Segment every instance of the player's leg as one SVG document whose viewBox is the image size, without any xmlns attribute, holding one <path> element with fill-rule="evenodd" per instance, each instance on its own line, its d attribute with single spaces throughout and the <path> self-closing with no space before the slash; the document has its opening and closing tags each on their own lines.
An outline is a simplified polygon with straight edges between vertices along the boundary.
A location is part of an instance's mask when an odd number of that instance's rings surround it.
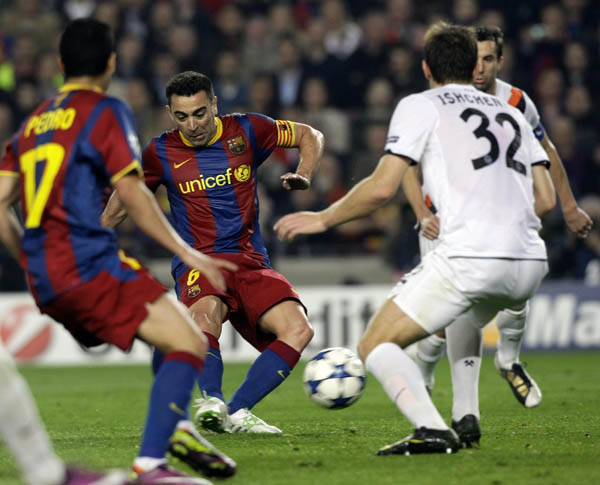
<svg viewBox="0 0 600 485">
<path fill-rule="evenodd" d="M 124 485 L 126 481 L 126 472 L 117 470 L 103 474 L 63 465 L 62 461 L 55 453 L 44 426 L 40 419 L 35 402 L 25 380 L 18 372 L 11 357 L 0 342 L 0 434 L 15 457 L 25 480 L 28 485 L 83 485 L 101 482 L 106 485 Z"/>
<path fill-rule="evenodd" d="M 222 323 L 228 312 L 228 308 L 219 297 L 211 295 L 198 300 L 189 307 L 196 325 L 204 332 L 208 342 L 208 349 L 204 367 L 198 379 L 198 385 L 202 395 L 194 403 L 194 420 L 197 426 L 216 432 L 226 432 L 230 427 L 227 406 L 222 391 L 222 381 L 224 369 L 219 344 L 222 328 Z"/>
<path fill-rule="evenodd" d="M 498 313 L 496 320 L 496 324 L 499 334 L 497 349 L 497 361 L 503 367 L 510 367 L 514 363 L 519 362 L 520 349 L 525 329 L 526 320 L 528 312 L 528 303 L 524 307 L 512 310 L 506 309 Z"/>
<path fill-rule="evenodd" d="M 381 384 L 389 397 L 415 428 L 415 433 L 400 441 L 379 450 L 378 454 L 444 453 L 457 451 L 459 446 L 458 438 L 448 427 L 432 402 L 419 369 L 410 357 L 402 349 L 428 335 L 426 331 L 399 308 L 393 300 L 387 300 L 373 318 L 359 343 L 358 351 L 360 356 L 365 362 L 367 368 Z"/>
<path fill-rule="evenodd" d="M 192 479 L 166 466 L 166 453 L 173 441 L 172 436 L 177 440 L 176 426 L 181 435 L 193 429 L 189 422 L 190 430 L 183 429 L 180 423 L 185 416 L 193 388 L 203 365 L 207 346 L 205 338 L 195 325 L 186 308 L 165 294 L 154 302 L 146 305 L 148 315 L 138 328 L 138 337 L 159 349 L 166 356 L 155 377 L 142 441 L 138 457 L 134 460 L 134 469 L 138 475 L 136 483 L 143 485 L 162 483 L 168 477 L 185 477 L 184 483 L 207 483 L 200 479 Z M 207 459 L 213 454 L 215 468 L 220 469 L 225 464 L 235 467 L 231 460 L 207 446 L 202 449 L 202 441 L 198 453 Z M 211 463 L 207 463 L 204 472 L 211 475 Z"/>
<path fill-rule="evenodd" d="M 480 415 L 478 393 L 478 387 L 481 362 L 483 340 L 482 339 L 481 322 L 475 321 L 475 312 L 469 311 L 459 317 L 450 325 L 446 328 L 447 350 L 451 371 L 453 392 L 452 425 L 464 445 L 468 447 L 479 443 L 481 435 L 479 424 Z"/>
<path fill-rule="evenodd" d="M 41 421 L 31 393 L 24 379 L 18 372 L 11 357 L 3 346 L 0 339 L 0 431 L 6 443 L 13 454 L 28 484 L 47 485 L 53 485 L 62 483 L 66 472 L 64 464 L 55 454 L 45 429 Z"/>
<path fill-rule="evenodd" d="M 244 381 L 234 394 L 228 404 L 233 427 L 237 430 L 252 432 L 281 433 L 278 428 L 269 425 L 249 412 L 254 406 L 283 382 L 289 375 L 299 360 L 301 353 L 313 337 L 314 332 L 308 321 L 303 306 L 296 300 L 284 300 L 270 308 L 257 320 L 261 332 L 275 335 L 276 339 L 268 345 L 250 367 Z"/>
<path fill-rule="evenodd" d="M 443 356 L 446 345 L 444 330 L 442 330 L 414 344 L 412 357 L 419 367 L 423 375 L 428 390 L 431 394 L 434 384 L 434 374 L 438 363 Z M 421 260 L 429 253 L 435 249 L 439 242 L 439 239 L 431 240 L 424 236 L 420 230 L 419 235 L 419 245 Z"/>
<path fill-rule="evenodd" d="M 538 385 L 525 370 L 519 359 L 521 345 L 524 333 L 528 310 L 528 303 L 522 307 L 513 309 L 506 309 L 498 313 L 496 323 L 499 333 L 499 337 L 495 359 L 495 365 L 502 377 L 506 379 L 517 400 L 526 407 L 534 407 L 540 404 L 542 399 L 542 394 Z"/>
<path fill-rule="evenodd" d="M 182 265 L 175 274 L 175 289 L 179 301 L 189 308 L 196 325 L 204 334 L 208 341 L 208 349 L 204 368 L 199 377 L 198 384 L 202 396 L 194 402 L 194 422 L 198 427 L 217 432 L 226 432 L 229 428 L 228 411 L 222 391 L 223 365 L 219 343 L 223 323 L 233 305 L 235 310 L 236 301 L 231 295 L 231 288 L 235 288 L 237 273 L 229 273 L 225 275 L 228 288 L 227 292 L 223 292 L 213 287 L 207 279 L 191 268 Z M 238 255 L 225 255 L 221 254 L 216 257 L 223 257 L 234 261 L 243 267 L 242 261 Z"/>
<path fill-rule="evenodd" d="M 435 381 L 434 374 L 438 363 L 444 355 L 444 351 L 446 347 L 446 338 L 444 329 L 416 343 L 413 358 L 415 362 L 419 367 L 424 378 L 427 389 L 431 393 L 433 389 Z"/>
<path fill-rule="evenodd" d="M 211 295 L 203 298 L 196 302 L 189 308 L 196 325 L 202 330 L 208 341 L 208 349 L 206 357 L 205 366 L 198 381 L 200 390 L 207 395 L 216 397 L 223 401 L 224 399 L 222 392 L 223 363 L 220 351 L 219 340 L 222 329 L 222 324 L 228 312 L 228 308 L 222 300 L 215 296 Z"/>
<path fill-rule="evenodd" d="M 498 315 L 497 324 L 500 332 L 499 351 L 496 355 L 495 364 L 500 373 L 507 381 L 516 398 L 526 407 L 535 407 L 541 402 L 542 397 L 540 389 L 518 361 L 520 346 L 523 336 L 527 313 L 527 302 L 535 292 L 548 271 L 547 261 L 524 260 L 514 262 L 511 266 L 511 273 L 507 283 L 510 287 L 513 304 L 507 305 L 507 309 Z"/>
<path fill-rule="evenodd" d="M 359 353 L 366 363 L 369 371 L 379 380 L 390 397 L 415 427 L 415 434 L 381 450 L 378 454 L 452 452 L 458 449 L 459 441 L 455 432 L 449 429 L 434 406 L 426 389 L 424 380 L 418 367 L 402 349 L 424 336 L 440 331 L 472 307 L 473 298 L 483 293 L 487 284 L 487 266 L 479 268 L 480 263 L 450 259 L 434 251 L 426 256 L 421 264 L 402 279 L 391 292 L 390 298 L 370 323 L 359 344 Z M 497 309 L 493 308 L 487 310 L 491 318 Z M 502 279 L 502 273 L 497 278 Z"/>
</svg>

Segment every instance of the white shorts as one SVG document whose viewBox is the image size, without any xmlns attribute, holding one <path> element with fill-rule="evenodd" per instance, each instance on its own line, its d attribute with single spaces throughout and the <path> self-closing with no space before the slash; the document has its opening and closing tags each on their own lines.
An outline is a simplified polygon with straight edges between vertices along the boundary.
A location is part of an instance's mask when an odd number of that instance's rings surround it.
<svg viewBox="0 0 600 485">
<path fill-rule="evenodd" d="M 422 231 L 419 231 L 418 235 L 419 245 L 421 260 L 425 257 L 424 256 L 430 252 L 438 246 L 440 240 L 439 237 L 433 240 L 429 239 L 423 235 Z"/>
<path fill-rule="evenodd" d="M 426 255 L 418 266 L 404 277 L 393 289 L 389 296 L 400 309 L 430 334 L 434 333 L 446 327 L 462 314 L 468 311 L 474 312 L 474 318 L 483 328 L 497 312 L 506 308 L 521 308 L 535 292 L 548 271 L 547 262 L 538 260 L 481 259 L 473 258 L 449 258 L 435 250 Z"/>
</svg>

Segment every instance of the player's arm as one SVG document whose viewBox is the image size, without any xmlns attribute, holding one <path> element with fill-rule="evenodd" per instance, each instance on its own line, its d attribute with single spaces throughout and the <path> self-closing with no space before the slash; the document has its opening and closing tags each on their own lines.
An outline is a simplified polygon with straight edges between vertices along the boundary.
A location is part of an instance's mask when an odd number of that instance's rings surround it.
<svg viewBox="0 0 600 485">
<path fill-rule="evenodd" d="M 541 141 L 541 143 L 549 158 L 550 162 L 550 175 L 556 189 L 565 221 L 569 229 L 578 236 L 584 238 L 587 236 L 592 227 L 592 221 L 588 214 L 580 208 L 572 192 L 564 166 L 560 157 L 554 145 L 546 133 Z"/>
<path fill-rule="evenodd" d="M 186 266 L 198 269 L 200 273 L 207 277 L 211 283 L 221 290 L 226 290 L 225 281 L 220 269 L 235 271 L 238 266 L 225 260 L 210 257 L 199 252 L 189 246 L 177 233 L 170 224 L 160 209 L 154 196 L 141 178 L 133 174 L 129 174 L 116 181 L 114 185 L 117 195 L 126 211 L 143 231 L 167 249 L 178 256 Z"/>
<path fill-rule="evenodd" d="M 533 185 L 535 202 L 535 211 L 537 216 L 541 217 L 553 209 L 556 203 L 556 193 L 552 179 L 547 164 L 540 163 L 532 166 Z"/>
<path fill-rule="evenodd" d="M 322 133 L 308 125 L 300 123 L 294 123 L 293 126 L 295 133 L 295 142 L 291 147 L 297 147 L 299 150 L 300 161 L 295 173 L 288 172 L 281 176 L 282 186 L 287 190 L 304 190 L 309 188 L 313 176 L 317 168 L 324 149 L 324 137 Z M 290 145 L 281 145 L 288 147 Z"/>
<path fill-rule="evenodd" d="M 370 214 L 390 200 L 397 191 L 411 160 L 389 153 L 382 156 L 374 172 L 355 186 L 343 197 L 324 210 L 317 212 L 310 212 L 306 211 L 289 214 L 281 218 L 274 227 L 278 234 L 278 238 L 283 241 L 291 241 L 299 234 L 310 234 L 323 232 L 332 227 Z"/>
<path fill-rule="evenodd" d="M 151 140 L 144 150 L 142 158 L 144 170 L 144 179 L 147 187 L 154 193 L 160 183 L 160 163 L 155 155 L 155 151 L 154 146 Z M 127 212 L 120 199 L 116 191 L 113 191 L 101 216 L 101 223 L 104 227 L 113 228 L 117 226 L 127 218 Z"/>
<path fill-rule="evenodd" d="M 439 218 L 432 212 L 425 202 L 423 195 L 420 181 L 419 181 L 417 165 L 412 164 L 408 167 L 402 180 L 402 187 L 409 203 L 414 212 L 422 232 L 425 237 L 432 240 L 438 238 L 440 227 Z"/>
<path fill-rule="evenodd" d="M 19 194 L 19 180 L 16 173 L 6 172 L 11 174 L 9 175 L 0 174 L 0 239 L 14 258 L 18 260 L 21 245 L 22 229 L 11 206 L 18 200 Z"/>
<path fill-rule="evenodd" d="M 120 200 L 116 191 L 113 191 L 101 216 L 101 223 L 104 227 L 113 228 L 119 225 L 127 216 L 127 212 Z"/>
</svg>

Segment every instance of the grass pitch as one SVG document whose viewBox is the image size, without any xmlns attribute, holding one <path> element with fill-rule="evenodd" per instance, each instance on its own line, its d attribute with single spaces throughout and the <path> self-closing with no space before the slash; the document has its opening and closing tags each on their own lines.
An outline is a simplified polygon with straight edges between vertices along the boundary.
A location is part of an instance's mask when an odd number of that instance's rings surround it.
<svg viewBox="0 0 600 485">
<path fill-rule="evenodd" d="M 531 353 L 522 357 L 544 394 L 542 405 L 534 409 L 524 409 L 512 395 L 507 384 L 496 373 L 491 355 L 484 358 L 480 384 L 481 423 L 483 435 L 480 449 L 462 450 L 457 455 L 401 456 L 375 457 L 374 452 L 381 446 L 400 439 L 411 431 L 410 426 L 384 393 L 376 379 L 369 377 L 364 395 L 351 408 L 330 411 L 320 408 L 308 400 L 301 386 L 302 362 L 282 386 L 254 409 L 257 415 L 284 430 L 283 436 L 237 435 L 206 435 L 215 444 L 238 462 L 238 475 L 224 482 L 232 485 L 359 484 L 469 484 L 512 485 L 600 483 L 600 353 L 591 351 L 576 353 Z M 88 368 L 22 368 L 35 395 L 43 418 L 58 452 L 66 461 L 85 464 L 94 468 L 127 467 L 136 454 L 144 419 L 151 379 L 149 367 L 130 366 Z M 438 367 L 433 398 L 444 417 L 450 418 L 451 392 L 448 364 L 444 358 Z M 16 468 L 5 447 L 0 447 L 0 485 L 21 484 Z M 226 364 L 224 389 L 227 397 L 244 378 L 248 364 Z"/>
</svg>

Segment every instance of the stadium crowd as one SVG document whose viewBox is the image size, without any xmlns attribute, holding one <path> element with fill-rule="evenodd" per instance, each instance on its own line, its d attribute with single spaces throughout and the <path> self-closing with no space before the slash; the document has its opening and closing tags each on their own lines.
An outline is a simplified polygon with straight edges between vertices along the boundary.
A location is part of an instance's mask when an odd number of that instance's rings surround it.
<svg viewBox="0 0 600 485">
<path fill-rule="evenodd" d="M 270 231 L 274 221 L 291 210 L 319 210 L 345 194 L 359 180 L 370 173 L 383 151 L 391 112 L 400 98 L 427 88 L 420 66 L 423 37 L 428 25 L 443 18 L 462 25 L 497 25 L 505 32 L 504 62 L 499 77 L 526 91 L 535 102 L 544 125 L 562 157 L 573 190 L 583 209 L 594 219 L 595 226 L 587 240 L 578 239 L 565 228 L 559 206 L 544 219 L 543 235 L 549 250 L 550 278 L 576 278 L 600 285 L 600 118 L 597 113 L 600 90 L 600 5 L 590 0 L 533 1 L 499 0 L 465 0 L 422 2 L 411 0 L 295 0 L 274 2 L 265 0 L 6 0 L 0 5 L 0 147 L 33 108 L 63 83 L 56 60 L 58 40 L 66 21 L 89 14 L 110 24 L 117 33 L 117 71 L 109 93 L 126 100 L 132 109 L 142 144 L 172 126 L 165 109 L 164 85 L 177 72 L 190 69 L 212 76 L 220 114 L 251 111 L 309 124 L 325 133 L 326 151 L 310 191 L 281 191 L 279 177 L 298 163 L 296 151 L 277 149 L 259 172 L 262 228 L 272 259 L 285 255 L 381 254 L 400 273 L 412 267 L 419 258 L 414 215 L 401 191 L 393 202 L 370 217 L 346 224 L 330 232 L 282 245 Z M 122 246 L 145 259 L 169 256 L 126 221 L 119 229 Z M 24 290 L 24 279 L 17 265 L 3 248 L 0 252 L 0 291 Z M 165 195 L 158 194 L 168 213 Z"/>
</svg>

